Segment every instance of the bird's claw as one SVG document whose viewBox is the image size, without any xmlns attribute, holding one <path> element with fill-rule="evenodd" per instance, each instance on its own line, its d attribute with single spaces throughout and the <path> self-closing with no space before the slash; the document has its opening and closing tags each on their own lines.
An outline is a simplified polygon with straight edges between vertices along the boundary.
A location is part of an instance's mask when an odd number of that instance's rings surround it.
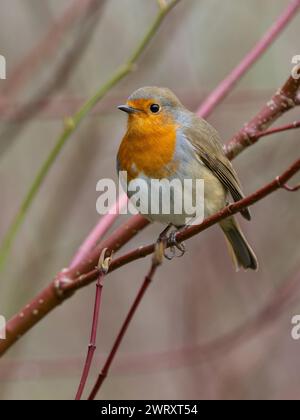
<svg viewBox="0 0 300 420">
<path fill-rule="evenodd" d="M 162 242 L 164 247 L 164 255 L 166 259 L 171 260 L 176 257 L 178 258 L 182 257 L 185 253 L 186 252 L 186 248 L 184 243 L 179 243 L 176 238 L 177 232 L 178 231 L 173 231 L 170 235 L 166 237 L 160 236 L 158 240 L 158 242 Z M 177 250 L 180 252 L 179 254 L 175 251 Z"/>
<path fill-rule="evenodd" d="M 169 243 L 170 247 L 175 258 L 175 256 L 179 258 L 183 256 L 184 255 L 186 251 L 186 247 L 184 242 L 178 242 L 176 238 L 178 232 L 177 231 L 173 231 L 169 236 L 168 241 L 168 245 Z M 176 249 L 181 253 L 177 254 L 176 253 Z"/>
</svg>

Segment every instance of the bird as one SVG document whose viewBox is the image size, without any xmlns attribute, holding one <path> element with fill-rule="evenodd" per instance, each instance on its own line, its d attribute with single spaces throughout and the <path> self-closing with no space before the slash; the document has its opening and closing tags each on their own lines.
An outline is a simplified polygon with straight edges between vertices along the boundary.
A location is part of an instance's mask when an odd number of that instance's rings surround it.
<svg viewBox="0 0 300 420">
<path fill-rule="evenodd" d="M 228 204 L 229 194 L 235 202 L 245 198 L 237 174 L 229 160 L 226 156 L 218 133 L 215 128 L 206 121 L 187 109 L 170 89 L 150 86 L 139 88 L 131 94 L 124 105 L 119 105 L 118 109 L 128 114 L 127 128 L 119 147 L 117 155 L 117 170 L 119 174 L 126 173 L 125 185 L 128 197 L 132 198 L 132 193 L 128 191 L 128 186 L 137 181 L 142 180 L 149 186 L 153 180 L 180 180 L 182 184 L 187 179 L 202 179 L 204 183 L 204 216 L 209 217 L 221 210 Z M 241 268 L 257 270 L 258 264 L 256 256 L 241 230 L 236 218 L 230 216 L 218 223 L 225 235 L 226 240 L 236 271 Z M 150 222 L 159 222 L 167 226 L 162 233 L 161 237 L 173 226 L 176 230 L 185 229 L 187 216 L 184 211 L 180 215 L 173 211 L 168 214 L 164 214 L 159 206 L 159 211 L 153 212 L 150 207 L 142 213 Z M 244 208 L 240 213 L 246 220 L 250 220 L 251 216 L 248 208 Z M 177 245 L 184 254 L 185 248 L 176 243 L 176 236 L 172 235 L 173 245 Z M 187 193 L 193 195 L 195 190 L 191 189 Z"/>
</svg>

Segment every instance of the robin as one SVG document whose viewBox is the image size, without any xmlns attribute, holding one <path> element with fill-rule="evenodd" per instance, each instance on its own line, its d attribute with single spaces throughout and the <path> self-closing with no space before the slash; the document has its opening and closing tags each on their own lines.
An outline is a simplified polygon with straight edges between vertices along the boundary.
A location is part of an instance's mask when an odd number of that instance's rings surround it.
<svg viewBox="0 0 300 420">
<path fill-rule="evenodd" d="M 144 87 L 137 90 L 128 98 L 126 104 L 117 107 L 128 114 L 127 130 L 119 148 L 117 159 L 117 171 L 126 171 L 128 184 L 138 179 L 142 179 L 150 185 L 151 180 L 178 179 L 182 182 L 187 179 L 204 179 L 204 216 L 208 217 L 214 214 L 226 206 L 229 192 L 235 202 L 244 197 L 237 175 L 230 162 L 225 155 L 217 131 L 207 122 L 185 108 L 173 92 L 166 88 L 154 87 Z M 258 266 L 256 256 L 247 241 L 234 217 L 228 217 L 219 224 L 224 233 L 236 268 L 252 269 L 256 270 Z M 165 234 L 172 225 L 178 229 L 186 224 L 186 214 L 181 214 L 156 212 L 152 213 L 150 209 L 145 216 L 151 221 L 157 221 L 168 225 Z M 244 209 L 240 212 L 245 219 L 251 220 L 249 209 Z M 174 245 L 178 245 L 175 240 L 173 235 Z M 183 253 L 185 248 L 179 246 Z"/>
</svg>

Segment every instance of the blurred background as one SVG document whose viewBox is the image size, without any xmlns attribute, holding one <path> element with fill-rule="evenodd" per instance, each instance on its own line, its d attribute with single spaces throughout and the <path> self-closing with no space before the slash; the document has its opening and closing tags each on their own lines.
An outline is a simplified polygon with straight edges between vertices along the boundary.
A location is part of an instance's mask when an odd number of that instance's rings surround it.
<svg viewBox="0 0 300 420">
<path fill-rule="evenodd" d="M 234 272 L 221 231 L 216 226 L 189 241 L 184 258 L 164 263 L 157 273 L 130 327 L 100 395 L 101 399 L 298 399 L 300 395 L 300 342 L 291 339 L 291 318 L 300 312 L 300 230 L 299 215 L 300 195 L 279 191 L 252 208 L 253 221 L 240 222 L 259 259 L 259 272 Z M 99 179 L 111 177 L 116 180 L 115 156 L 125 128 L 126 117 L 115 108 L 134 90 L 145 85 L 167 86 L 173 90 L 190 109 L 196 109 L 204 98 L 232 69 L 261 37 L 287 5 L 288 0 L 182 0 L 168 16 L 139 61 L 135 70 L 111 90 L 71 138 L 52 168 L 17 237 L 0 282 L 0 313 L 8 319 L 49 282 L 61 268 L 67 266 L 78 247 L 99 218 L 96 212 L 96 184 Z M 155 0 L 112 0 L 106 1 L 43 0 L 2 0 L 0 19 L 0 52 L 7 60 L 7 80 L 0 80 L 0 197 L 1 203 L 0 240 L 5 233 L 35 175 L 60 134 L 64 118 L 70 115 L 107 80 L 116 68 L 128 58 L 157 12 L 158 6 Z M 13 347 L 0 362 L 0 399 L 73 399 L 78 384 L 89 339 L 95 288 L 93 284 L 77 293 L 43 320 Z M 209 118 L 226 142 L 256 113 L 290 74 L 292 57 L 299 53 L 300 26 L 298 14 L 267 52 Z M 149 258 L 131 264 L 111 274 L 105 283 L 96 360 L 90 378 L 88 389 L 95 378 L 150 264 Z M 285 170 L 299 155 L 299 131 L 295 130 L 263 139 L 233 161 L 246 194 L 254 191 Z M 136 237 L 122 252 L 155 240 L 161 229 L 160 225 L 152 225 Z M 284 115 L 277 125 L 299 119 L 299 108 Z M 37 47 L 52 29 L 47 49 Z M 34 49 L 34 53 L 17 74 L 13 72 Z M 122 215 L 116 225 L 126 219 Z"/>
</svg>

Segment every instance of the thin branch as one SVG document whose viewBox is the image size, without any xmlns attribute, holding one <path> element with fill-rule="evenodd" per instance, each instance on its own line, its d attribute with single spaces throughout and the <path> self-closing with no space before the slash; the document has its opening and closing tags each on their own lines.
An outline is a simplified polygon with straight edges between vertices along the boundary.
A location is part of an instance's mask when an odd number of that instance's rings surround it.
<svg viewBox="0 0 300 420">
<path fill-rule="evenodd" d="M 156 245 L 156 251 L 153 256 L 151 266 L 149 271 L 145 278 L 143 283 L 139 290 L 129 311 L 126 317 L 118 334 L 111 350 L 102 369 L 92 390 L 89 396 L 88 400 L 94 400 L 106 377 L 109 371 L 111 365 L 122 341 L 125 335 L 131 321 L 138 307 L 141 302 L 144 295 L 153 279 L 155 274 L 158 267 L 162 262 L 163 256 L 163 248 L 160 243 Z"/>
<path fill-rule="evenodd" d="M 82 121 L 91 110 L 114 86 L 134 69 L 136 62 L 155 34 L 165 17 L 180 0 L 172 0 L 165 9 L 160 10 L 150 27 L 127 62 L 119 67 L 113 75 L 79 110 L 74 116 L 67 119 L 63 131 L 49 155 L 41 167 L 28 192 L 24 199 L 5 236 L 0 249 L 0 272 L 3 268 L 7 257 L 9 253 L 20 227 L 23 223 L 30 208 L 53 164 L 56 160 L 66 143 L 73 133 L 78 127 Z"/>
<path fill-rule="evenodd" d="M 260 137 L 256 137 L 257 133 L 263 132 L 280 117 L 288 111 L 298 105 L 296 100 L 300 87 L 300 79 L 294 79 L 291 75 L 286 82 L 273 96 L 254 118 L 243 127 L 231 140 L 226 146 L 225 149 L 227 156 L 231 159 L 251 145 L 257 142 Z"/>
<path fill-rule="evenodd" d="M 283 183 L 282 188 L 288 191 L 289 192 L 295 192 L 299 190 L 300 188 L 300 184 L 296 185 L 297 186 L 292 187 L 286 184 L 284 184 Z"/>
<path fill-rule="evenodd" d="M 239 345 L 257 335 L 276 322 L 288 307 L 290 311 L 299 301 L 300 279 L 300 271 L 298 270 L 295 274 L 283 281 L 266 302 L 262 304 L 262 309 L 255 315 L 231 331 L 209 341 L 189 347 L 183 347 L 178 349 L 162 352 L 142 354 L 138 352 L 126 355 L 120 355 L 117 366 L 115 368 L 115 372 L 120 373 L 119 366 L 122 366 L 122 373 L 127 372 L 123 367 L 130 365 L 130 374 L 143 373 L 152 373 L 156 370 L 164 370 L 170 368 L 180 368 L 216 358 L 217 357 L 227 357 L 228 352 L 233 350 Z M 3 360 L 1 365 L 0 380 L 5 381 L 18 379 L 25 380 L 29 380 L 33 377 L 29 374 L 34 366 L 34 378 L 38 373 L 38 379 L 49 375 L 56 377 L 67 371 L 62 369 L 65 367 L 68 372 L 73 372 L 75 367 L 82 361 L 77 358 L 69 358 L 65 360 L 29 360 L 18 362 L 7 361 Z M 25 371 L 26 375 L 22 375 Z M 16 374 L 13 373 L 17 370 Z"/>
<path fill-rule="evenodd" d="M 92 326 L 91 331 L 90 342 L 88 348 L 87 356 L 85 362 L 84 367 L 78 389 L 76 395 L 76 400 L 80 400 L 82 396 L 89 373 L 93 358 L 96 348 L 96 342 L 98 325 L 100 308 L 102 293 L 104 277 L 108 270 L 111 259 L 111 255 L 107 255 L 107 249 L 104 249 L 101 254 L 99 261 L 98 267 L 99 273 L 96 285 L 96 291 L 94 307 Z"/>
<path fill-rule="evenodd" d="M 278 133 L 295 129 L 300 128 L 300 121 L 294 121 L 294 122 L 289 124 L 283 125 L 279 127 L 275 127 L 275 128 L 260 132 L 256 133 L 257 134 L 250 135 L 253 141 L 257 140 L 263 137 L 270 136 L 270 135 Z"/>
<path fill-rule="evenodd" d="M 203 104 L 197 109 L 197 114 L 205 118 L 217 104 L 231 91 L 234 86 L 263 54 L 270 46 L 287 26 L 293 17 L 294 18 L 298 11 L 300 6 L 300 0 L 292 0 L 282 14 L 280 15 L 276 21 L 249 53 L 248 53 L 240 63 L 219 85 L 207 98 Z"/>
</svg>

